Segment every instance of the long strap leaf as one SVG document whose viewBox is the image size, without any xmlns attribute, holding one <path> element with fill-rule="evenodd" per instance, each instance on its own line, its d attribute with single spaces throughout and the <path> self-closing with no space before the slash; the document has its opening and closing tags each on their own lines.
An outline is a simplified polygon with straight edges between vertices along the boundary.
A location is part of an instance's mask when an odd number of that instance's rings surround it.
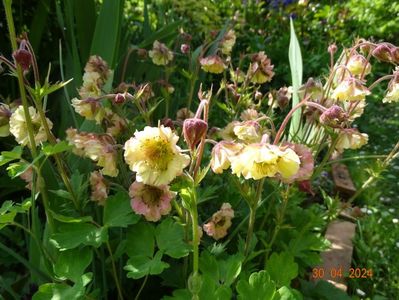
<svg viewBox="0 0 399 300">
<path fill-rule="evenodd" d="M 290 33 L 289 56 L 289 60 L 292 79 L 293 92 L 292 97 L 292 108 L 299 103 L 298 90 L 302 83 L 303 66 L 301 52 L 298 40 L 295 31 L 292 18 L 290 21 Z M 289 136 L 291 140 L 293 137 L 302 138 L 301 121 L 301 111 L 297 110 L 293 115 L 290 123 Z"/>
</svg>

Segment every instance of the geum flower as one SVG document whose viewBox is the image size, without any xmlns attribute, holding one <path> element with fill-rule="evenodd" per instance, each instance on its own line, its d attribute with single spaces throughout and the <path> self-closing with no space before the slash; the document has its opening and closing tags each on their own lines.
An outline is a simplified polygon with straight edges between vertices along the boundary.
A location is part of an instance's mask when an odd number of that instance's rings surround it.
<svg viewBox="0 0 399 300">
<path fill-rule="evenodd" d="M 179 138 L 170 128 L 162 125 L 158 127 L 145 127 L 143 131 L 136 131 L 133 137 L 126 142 L 124 148 L 124 157 L 126 162 L 132 171 L 136 172 L 136 180 L 145 184 L 157 186 L 170 183 L 174 178 L 182 173 L 184 168 L 189 164 L 190 160 L 189 156 L 181 153 L 181 149 L 176 144 Z"/>
<path fill-rule="evenodd" d="M 152 59 L 153 63 L 157 65 L 166 65 L 170 63 L 173 59 L 173 52 L 169 50 L 169 48 L 164 44 L 156 40 L 153 44 L 153 49 L 149 51 L 149 55 Z"/>
<path fill-rule="evenodd" d="M 101 173 L 115 178 L 118 174 L 118 170 L 116 164 L 117 157 L 117 153 L 115 147 L 113 138 L 109 135 L 105 134 L 97 134 L 84 132 L 78 133 L 76 129 L 71 128 L 66 131 L 69 144 L 73 146 L 73 151 L 76 155 L 83 156 L 87 157 L 96 162 L 98 166 L 102 167 Z"/>
<path fill-rule="evenodd" d="M 304 181 L 310 179 L 313 173 L 314 165 L 314 161 L 313 156 L 311 150 L 307 147 L 303 145 L 299 144 L 295 144 L 286 142 L 287 143 L 283 143 L 283 147 L 287 147 L 295 152 L 298 156 L 300 160 L 300 164 L 298 172 L 297 172 L 292 176 L 282 180 L 286 183 L 291 183 L 295 181 Z"/>
<path fill-rule="evenodd" d="M 206 234 L 212 237 L 213 239 L 218 240 L 226 236 L 228 230 L 232 224 L 231 219 L 234 218 L 234 211 L 229 203 L 223 203 L 221 209 L 212 215 L 211 220 L 207 223 L 203 225 L 204 230 Z"/>
<path fill-rule="evenodd" d="M 212 150 L 210 166 L 214 173 L 219 174 L 224 170 L 229 168 L 231 164 L 231 159 L 236 155 L 245 147 L 241 144 L 230 141 L 221 141 L 214 146 Z"/>
<path fill-rule="evenodd" d="M 260 84 L 271 81 L 274 75 L 273 69 L 274 67 L 275 66 L 271 65 L 271 61 L 263 51 L 257 53 L 252 56 L 252 61 L 249 67 L 248 71 L 248 75 L 252 83 L 256 83 Z"/>
<path fill-rule="evenodd" d="M 100 124 L 103 119 L 105 115 L 105 110 L 102 106 L 99 100 L 94 98 L 89 97 L 89 98 L 81 100 L 74 98 L 72 100 L 72 105 L 77 113 L 82 116 L 86 118 L 88 120 L 95 120 L 97 124 Z"/>
<path fill-rule="evenodd" d="M 257 180 L 266 177 L 274 177 L 278 175 L 284 178 L 289 178 L 298 172 L 300 164 L 300 159 L 296 153 L 291 149 L 287 148 L 285 149 L 281 149 L 277 146 L 264 143 L 248 144 L 242 151 L 231 160 L 231 165 L 232 173 L 238 176 L 242 176 L 246 179 L 253 179 Z"/>
<path fill-rule="evenodd" d="M 170 212 L 171 208 L 171 200 L 175 197 L 176 193 L 169 191 L 169 187 L 167 185 L 153 186 L 142 183 L 136 181 L 130 186 L 129 190 L 129 194 L 131 198 L 131 206 L 134 212 L 144 216 L 146 220 L 155 222 L 159 220 L 162 215 L 166 215 Z"/>
<path fill-rule="evenodd" d="M 203 58 L 200 60 L 201 68 L 206 72 L 217 74 L 219 74 L 223 72 L 226 68 L 226 66 L 221 58 L 217 55 L 212 55 Z"/>
<path fill-rule="evenodd" d="M 92 171 L 94 172 L 91 172 L 89 180 L 91 189 L 91 200 L 96 202 L 101 206 L 105 205 L 105 202 L 108 197 L 109 188 L 103 176 L 100 172 L 96 171 Z"/>
<path fill-rule="evenodd" d="M 345 149 L 357 149 L 361 147 L 366 144 L 367 144 L 368 140 L 368 135 L 364 133 L 360 133 L 357 129 L 353 128 L 346 128 L 348 129 L 344 129 L 340 130 L 338 138 L 335 147 L 336 150 L 341 153 Z"/>
<path fill-rule="evenodd" d="M 23 106 L 21 104 L 12 114 L 9 121 L 10 127 L 9 129 L 11 133 L 15 138 L 18 143 L 24 146 L 29 143 L 28 130 Z M 36 144 L 43 142 L 47 140 L 47 136 L 39 114 L 34 107 L 29 107 L 28 110 L 31 118 L 33 130 L 34 139 Z M 47 117 L 46 119 L 49 129 L 51 129 L 53 125 L 51 121 Z"/>
<path fill-rule="evenodd" d="M 361 81 L 352 77 L 353 78 L 348 78 L 341 81 L 335 89 L 332 95 L 332 99 L 333 98 L 340 101 L 346 101 L 344 100 L 353 101 L 364 101 L 366 96 L 370 94 L 370 91 L 363 85 Z"/>
</svg>

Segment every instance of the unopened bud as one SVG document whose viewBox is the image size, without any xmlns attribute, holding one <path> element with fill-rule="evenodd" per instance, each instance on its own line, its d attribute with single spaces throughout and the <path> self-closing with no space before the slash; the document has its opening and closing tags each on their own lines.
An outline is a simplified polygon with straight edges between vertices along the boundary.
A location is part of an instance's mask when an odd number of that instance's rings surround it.
<svg viewBox="0 0 399 300">
<path fill-rule="evenodd" d="M 172 129 L 173 130 L 175 129 L 174 124 L 172 119 L 168 118 L 163 118 L 165 119 L 162 119 L 160 123 L 162 123 L 160 124 L 165 126 L 163 127 L 168 127 Z"/>
<path fill-rule="evenodd" d="M 257 91 L 255 93 L 255 99 L 257 100 L 261 100 L 263 96 L 263 94 L 261 92 Z"/>
<path fill-rule="evenodd" d="M 390 62 L 392 61 L 391 52 L 390 46 L 389 48 L 388 45 L 384 44 L 381 44 L 375 48 L 372 52 L 372 55 L 376 58 L 381 61 Z"/>
<path fill-rule="evenodd" d="M 32 63 L 32 57 L 31 53 L 27 50 L 22 48 L 21 50 L 21 48 L 15 51 L 14 50 L 13 56 L 17 64 L 19 64 L 24 71 L 29 70 L 30 67 Z"/>
<path fill-rule="evenodd" d="M 147 59 L 148 55 L 148 53 L 146 49 L 140 48 L 138 49 L 137 50 L 137 54 L 139 58 L 143 60 Z"/>
<path fill-rule="evenodd" d="M 185 54 L 189 53 L 190 49 L 190 46 L 187 44 L 182 44 L 180 48 L 181 52 L 184 54 Z"/>
<path fill-rule="evenodd" d="M 392 48 L 391 51 L 391 57 L 393 61 L 397 64 L 399 64 L 399 47 L 394 47 L 396 48 Z"/>
<path fill-rule="evenodd" d="M 114 104 L 122 104 L 126 101 L 126 97 L 125 94 L 120 93 L 116 94 L 116 95 L 113 100 Z"/>
<path fill-rule="evenodd" d="M 334 127 L 338 127 L 347 119 L 347 115 L 340 106 L 336 105 L 333 105 L 321 114 L 320 119 L 320 123 L 327 126 Z"/>
<path fill-rule="evenodd" d="M 196 146 L 206 134 L 208 126 L 206 122 L 200 119 L 196 118 L 189 118 L 184 121 L 183 126 L 183 132 L 184 138 L 187 144 L 190 148 L 192 150 L 194 150 Z"/>
<path fill-rule="evenodd" d="M 332 55 L 334 55 L 336 53 L 337 49 L 337 47 L 335 43 L 331 44 L 328 46 L 328 52 Z"/>
</svg>

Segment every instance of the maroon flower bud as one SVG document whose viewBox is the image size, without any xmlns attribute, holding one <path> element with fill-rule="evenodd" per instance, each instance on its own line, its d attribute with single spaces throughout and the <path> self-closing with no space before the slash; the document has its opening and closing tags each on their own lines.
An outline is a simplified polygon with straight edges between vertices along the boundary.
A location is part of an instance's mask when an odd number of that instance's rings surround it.
<svg viewBox="0 0 399 300">
<path fill-rule="evenodd" d="M 320 123 L 327 126 L 334 127 L 339 127 L 343 121 L 344 122 L 347 118 L 347 115 L 341 107 L 337 105 L 333 105 L 325 111 L 324 111 L 320 117 Z"/>
<path fill-rule="evenodd" d="M 182 44 L 180 49 L 183 54 L 187 54 L 190 50 L 190 46 L 187 44 Z"/>
<path fill-rule="evenodd" d="M 311 195 L 314 196 L 315 196 L 315 194 L 312 188 L 312 184 L 311 184 L 310 180 L 304 180 L 306 181 L 302 181 L 298 182 L 298 187 L 301 191 Z"/>
<path fill-rule="evenodd" d="M 390 62 L 392 61 L 391 50 L 389 46 L 385 44 L 380 44 L 372 51 L 372 55 L 376 58 L 381 61 Z"/>
<path fill-rule="evenodd" d="M 147 50 L 142 48 L 138 48 L 140 49 L 137 49 L 137 54 L 139 58 L 143 60 L 147 59 L 148 55 Z"/>
<path fill-rule="evenodd" d="M 168 118 L 163 118 L 165 119 L 162 119 L 160 123 L 166 127 L 168 127 L 172 129 L 173 130 L 175 129 L 174 124 L 172 119 Z"/>
<path fill-rule="evenodd" d="M 194 150 L 196 146 L 205 135 L 207 131 L 208 127 L 207 123 L 204 121 L 200 119 L 196 118 L 189 118 L 184 121 L 183 126 L 183 132 L 184 138 L 191 150 Z"/>
<path fill-rule="evenodd" d="M 125 94 L 120 93 L 116 94 L 116 95 L 113 100 L 114 104 L 122 104 L 126 101 L 126 97 Z"/>
<path fill-rule="evenodd" d="M 32 56 L 30 52 L 25 49 L 21 48 L 15 51 L 14 50 L 13 56 L 17 64 L 19 64 L 24 71 L 27 71 L 32 63 Z"/>
</svg>

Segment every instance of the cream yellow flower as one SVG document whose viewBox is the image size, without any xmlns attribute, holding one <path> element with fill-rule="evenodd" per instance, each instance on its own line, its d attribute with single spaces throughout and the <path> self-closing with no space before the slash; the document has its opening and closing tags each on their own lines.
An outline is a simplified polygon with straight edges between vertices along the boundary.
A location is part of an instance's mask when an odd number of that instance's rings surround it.
<svg viewBox="0 0 399 300">
<path fill-rule="evenodd" d="M 212 150 L 210 166 L 214 173 L 219 174 L 223 172 L 223 170 L 230 168 L 231 161 L 234 157 L 236 155 L 241 151 L 244 146 L 242 144 L 236 143 L 229 141 L 221 141 L 214 146 Z"/>
<path fill-rule="evenodd" d="M 387 93 L 383 99 L 382 102 L 384 103 L 399 102 L 399 82 L 397 82 L 389 85 Z"/>
<path fill-rule="evenodd" d="M 357 149 L 361 147 L 366 144 L 367 144 L 368 140 L 368 135 L 364 133 L 360 133 L 357 129 L 353 128 L 347 128 L 349 129 L 344 129 L 340 131 L 337 142 L 335 147 L 338 152 L 343 152 L 344 149 Z"/>
<path fill-rule="evenodd" d="M 251 178 L 257 180 L 266 177 L 273 177 L 279 174 L 284 178 L 288 178 L 294 175 L 298 172 L 300 165 L 300 160 L 297 154 L 290 148 L 282 150 L 277 146 L 261 143 L 247 145 L 241 153 L 234 157 L 231 162 L 232 173 L 238 176 L 242 175 L 246 180 Z"/>
<path fill-rule="evenodd" d="M 95 120 L 97 124 L 100 124 L 103 119 L 105 115 L 105 111 L 98 99 L 90 98 L 89 98 L 82 100 L 80 100 L 76 98 L 75 98 L 70 101 L 72 101 L 72 105 L 77 113 L 82 116 L 86 118 L 88 120 Z"/>
<path fill-rule="evenodd" d="M 370 91 L 358 80 L 354 78 L 350 78 L 343 80 L 335 89 L 332 95 L 332 98 L 342 101 L 348 100 L 349 101 L 364 101 L 366 96 L 370 94 Z"/>
<path fill-rule="evenodd" d="M 101 95 L 101 89 L 102 85 L 101 76 L 99 73 L 95 72 L 85 72 L 83 76 L 83 82 L 82 86 L 79 90 L 79 94 L 81 98 L 98 97 Z"/>
<path fill-rule="evenodd" d="M 223 72 L 226 68 L 226 66 L 221 58 L 217 55 L 211 55 L 200 60 L 201 68 L 206 72 L 217 74 L 219 74 Z"/>
<path fill-rule="evenodd" d="M 131 170 L 137 173 L 136 180 L 145 184 L 157 186 L 170 183 L 174 178 L 182 173 L 184 168 L 189 164 L 190 160 L 189 156 L 181 153 L 181 149 L 176 144 L 179 138 L 170 128 L 162 125 L 158 127 L 145 127 L 143 131 L 137 132 L 126 142 L 124 148 L 124 157 Z"/>
<path fill-rule="evenodd" d="M 234 30 L 229 30 L 225 35 L 221 42 L 221 49 L 222 53 L 226 55 L 230 55 L 233 47 L 236 41 L 236 36 Z"/>
<path fill-rule="evenodd" d="M 241 140 L 248 143 L 260 142 L 261 138 L 261 128 L 258 122 L 251 120 L 249 121 L 245 121 L 238 124 L 233 128 L 234 134 Z"/>
<path fill-rule="evenodd" d="M 24 112 L 24 108 L 21 104 L 10 117 L 10 131 L 14 136 L 18 143 L 24 146 L 29 143 L 28 131 Z M 37 144 L 43 142 L 47 140 L 47 136 L 41 122 L 40 116 L 34 107 L 29 107 L 28 109 L 32 121 L 32 125 L 33 129 L 34 139 Z M 51 129 L 53 125 L 51 121 L 46 118 L 49 129 Z"/>
<path fill-rule="evenodd" d="M 360 55 L 361 54 L 358 54 L 351 56 L 348 62 L 347 67 L 350 72 L 354 75 L 362 75 L 360 74 L 366 75 L 371 73 L 371 65 L 364 56 Z"/>
<path fill-rule="evenodd" d="M 164 44 L 156 40 L 153 44 L 153 49 L 149 51 L 149 55 L 152 59 L 153 63 L 157 65 L 166 65 L 170 63 L 173 59 L 173 52 L 169 50 L 169 48 Z"/>
</svg>

